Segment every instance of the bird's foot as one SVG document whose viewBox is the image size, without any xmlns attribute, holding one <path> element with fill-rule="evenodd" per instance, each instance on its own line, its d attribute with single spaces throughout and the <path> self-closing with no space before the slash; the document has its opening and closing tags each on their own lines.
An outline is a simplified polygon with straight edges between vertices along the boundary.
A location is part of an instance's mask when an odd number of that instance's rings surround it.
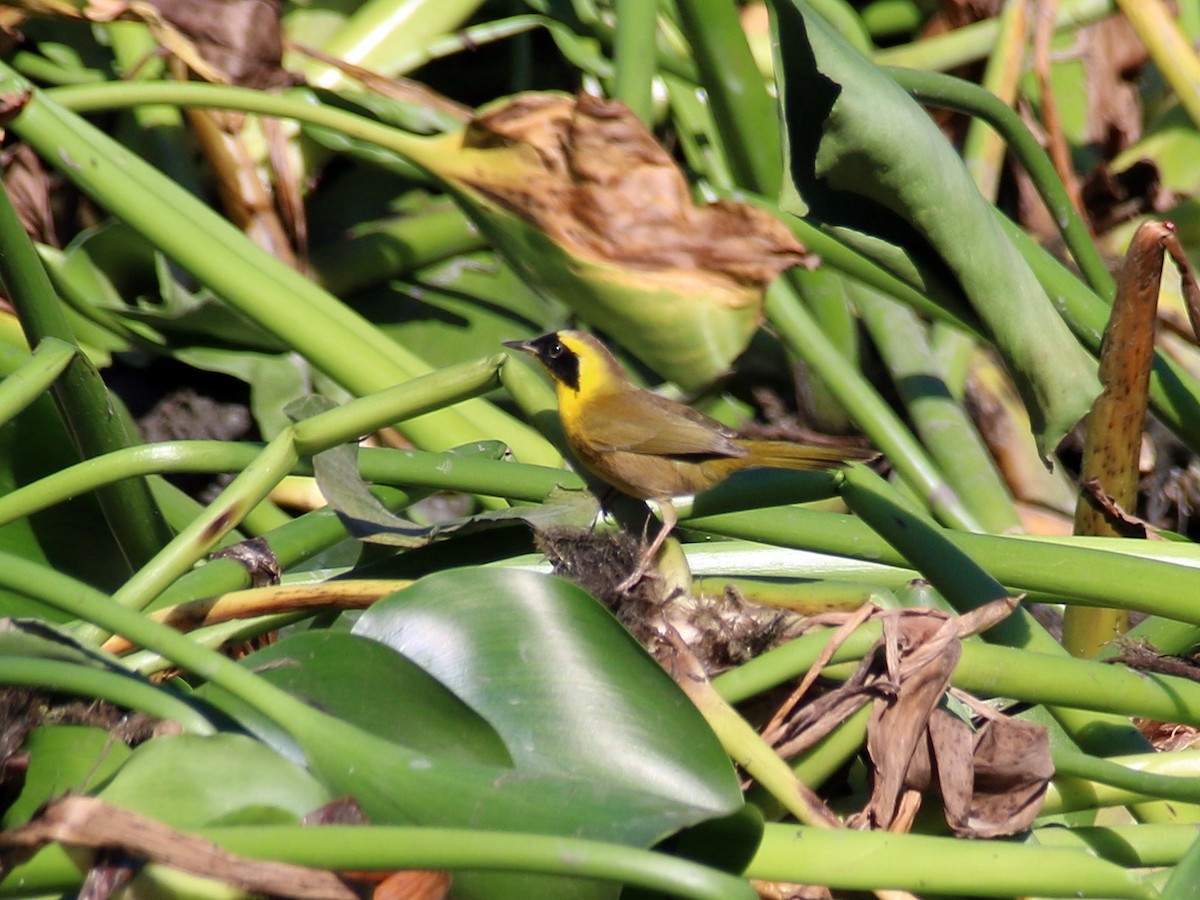
<svg viewBox="0 0 1200 900">
<path fill-rule="evenodd" d="M 652 561 L 643 560 L 620 582 L 613 589 L 616 594 L 628 594 L 645 579 L 661 579 L 661 575 L 653 566 Z"/>
</svg>

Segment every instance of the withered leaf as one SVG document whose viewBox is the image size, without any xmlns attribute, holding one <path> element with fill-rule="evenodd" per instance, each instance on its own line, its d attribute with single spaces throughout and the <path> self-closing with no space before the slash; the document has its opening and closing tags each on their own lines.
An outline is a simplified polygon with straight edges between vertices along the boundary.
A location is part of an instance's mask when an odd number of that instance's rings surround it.
<svg viewBox="0 0 1200 900">
<path fill-rule="evenodd" d="M 1113 529 L 1127 537 L 1137 539 L 1163 539 L 1154 525 L 1148 521 L 1129 513 L 1112 497 L 1103 490 L 1098 479 L 1090 478 L 1080 482 L 1081 491 L 1089 501 L 1094 503 L 1104 513 Z"/>
<path fill-rule="evenodd" d="M 26 232 L 37 241 L 52 246 L 58 246 L 50 200 L 50 181 L 38 156 L 27 144 L 17 143 L 5 153 L 3 182 L 4 186 Z"/>
<path fill-rule="evenodd" d="M 947 618 L 931 615 L 885 619 L 885 643 L 896 647 L 897 664 L 889 667 L 889 679 L 899 688 L 895 700 L 875 699 L 868 729 L 868 752 L 874 769 L 874 781 L 871 799 L 861 815 L 871 827 L 885 829 L 891 826 L 912 760 L 924 741 L 930 717 L 949 685 L 949 680 L 961 653 L 956 633 L 947 627 Z"/>
<path fill-rule="evenodd" d="M 474 118 L 464 138 L 464 146 L 479 148 L 520 145 L 538 165 L 525 167 L 521 178 L 504 180 L 487 175 L 472 185 L 534 223 L 572 252 L 637 268 L 669 268 L 702 272 L 740 284 L 765 285 L 787 267 L 815 264 L 802 245 L 773 216 L 747 204 L 721 201 L 697 207 L 681 169 L 625 104 L 588 95 L 525 94 Z"/>
<path fill-rule="evenodd" d="M 165 21 L 193 46 L 200 57 L 233 84 L 247 87 L 260 88 L 285 84 L 292 80 L 281 68 L 282 53 L 281 0 L 151 0 Z"/>
<path fill-rule="evenodd" d="M 947 806 L 947 822 L 957 834 L 975 837 L 990 837 L 1010 835 L 1028 829 L 1039 812 L 1049 780 L 1054 773 L 1046 731 L 1042 726 L 1010 717 L 998 717 L 984 722 L 974 736 L 974 779 L 965 820 L 958 811 L 953 816 Z"/>
<path fill-rule="evenodd" d="M 786 754 L 797 752 L 850 716 L 870 695 L 874 697 L 866 744 L 872 766 L 873 788 L 868 806 L 847 821 L 852 827 L 906 831 L 920 804 L 921 795 L 935 789 L 941 795 L 948 824 L 959 835 L 977 837 L 1008 835 L 1027 828 L 1037 813 L 1053 770 L 1047 734 L 1042 727 L 1006 717 L 959 691 L 953 693 L 984 720 L 979 727 L 946 709 L 943 702 L 950 687 L 950 678 L 961 654 L 961 638 L 982 632 L 1010 613 L 1019 601 L 1005 597 L 958 617 L 932 610 L 876 611 L 874 617 L 883 619 L 884 635 L 849 682 L 802 708 L 792 709 L 789 699 L 785 721 L 773 721 L 770 738 Z M 847 624 L 861 621 L 861 615 L 846 616 Z"/>
</svg>

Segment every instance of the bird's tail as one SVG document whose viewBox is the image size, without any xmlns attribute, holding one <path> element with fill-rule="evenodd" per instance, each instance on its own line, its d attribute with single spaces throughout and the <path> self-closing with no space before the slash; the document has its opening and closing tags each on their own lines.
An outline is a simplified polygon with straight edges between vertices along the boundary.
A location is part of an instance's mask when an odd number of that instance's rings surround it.
<svg viewBox="0 0 1200 900">
<path fill-rule="evenodd" d="M 749 451 L 748 456 L 743 458 L 746 468 L 757 467 L 796 469 L 823 469 L 836 468 L 853 461 L 868 461 L 880 456 L 876 451 L 862 448 L 845 446 L 822 446 L 781 441 L 753 440 L 741 440 L 737 443 Z"/>
</svg>

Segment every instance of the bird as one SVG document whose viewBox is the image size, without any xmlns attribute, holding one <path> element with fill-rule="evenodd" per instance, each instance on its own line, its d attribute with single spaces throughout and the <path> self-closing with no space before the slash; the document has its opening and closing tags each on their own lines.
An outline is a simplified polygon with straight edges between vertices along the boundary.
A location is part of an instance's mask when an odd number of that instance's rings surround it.
<svg viewBox="0 0 1200 900">
<path fill-rule="evenodd" d="M 857 447 L 826 447 L 785 441 L 745 439 L 718 421 L 686 405 L 637 386 L 603 343 L 588 332 L 562 329 L 530 340 L 504 342 L 504 346 L 532 355 L 553 380 L 561 424 L 568 445 L 579 462 L 602 481 L 633 498 L 656 501 L 663 523 L 634 572 L 617 587 L 626 591 L 650 569 L 664 541 L 679 520 L 672 500 L 711 488 L 735 472 L 751 468 L 828 469 L 875 458 L 877 453 Z"/>
</svg>

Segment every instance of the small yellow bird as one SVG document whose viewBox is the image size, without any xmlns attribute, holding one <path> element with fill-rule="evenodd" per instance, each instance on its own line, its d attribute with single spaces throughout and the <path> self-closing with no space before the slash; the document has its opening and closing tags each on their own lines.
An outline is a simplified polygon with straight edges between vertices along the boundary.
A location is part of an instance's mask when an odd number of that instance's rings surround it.
<svg viewBox="0 0 1200 900">
<path fill-rule="evenodd" d="M 849 447 L 822 447 L 788 442 L 744 439 L 719 422 L 683 404 L 668 399 L 636 386 L 604 345 L 592 335 L 577 331 L 560 331 L 528 341 L 505 342 L 505 346 L 531 354 L 544 366 L 554 382 L 562 427 L 573 454 L 596 476 L 629 496 L 658 502 L 663 525 L 647 550 L 640 567 L 621 587 L 628 588 L 649 566 L 678 519 L 671 499 L 709 489 L 735 472 L 748 468 L 829 469 L 853 460 L 868 460 L 877 456 L 875 452 Z"/>
</svg>

